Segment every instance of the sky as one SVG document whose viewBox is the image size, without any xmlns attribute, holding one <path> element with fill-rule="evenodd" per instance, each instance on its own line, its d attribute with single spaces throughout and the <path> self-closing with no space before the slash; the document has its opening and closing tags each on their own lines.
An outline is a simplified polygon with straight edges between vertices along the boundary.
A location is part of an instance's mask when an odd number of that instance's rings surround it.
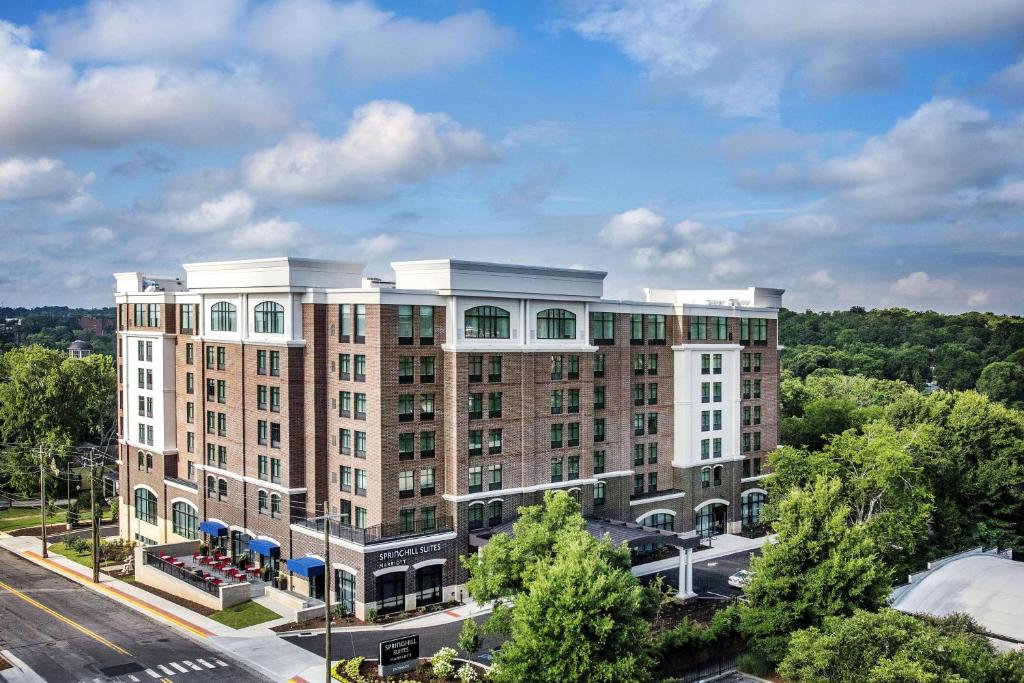
<svg viewBox="0 0 1024 683">
<path fill-rule="evenodd" d="M 606 270 L 606 297 L 640 299 L 643 287 L 688 288 L 780 287 L 790 309 L 834 310 L 853 306 L 1024 313 L 1024 4 L 1019 0 L 556 0 L 548 2 L 338 2 L 330 0 L 41 0 L 0 4 L 0 305 L 112 305 L 114 271 L 180 276 L 182 263 L 286 255 L 365 262 L 370 275 L 390 276 L 390 261 L 445 257 Z"/>
</svg>

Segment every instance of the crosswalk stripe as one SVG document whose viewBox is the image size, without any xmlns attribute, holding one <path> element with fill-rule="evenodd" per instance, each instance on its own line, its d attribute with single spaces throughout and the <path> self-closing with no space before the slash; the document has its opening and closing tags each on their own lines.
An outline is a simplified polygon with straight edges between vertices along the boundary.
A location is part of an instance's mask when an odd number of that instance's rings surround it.
<svg viewBox="0 0 1024 683">
<path fill-rule="evenodd" d="M 146 669 L 146 673 L 150 676 L 155 679 L 159 679 L 160 677 L 161 676 L 151 669 Z"/>
<path fill-rule="evenodd" d="M 167 667 L 163 665 L 158 665 L 157 668 L 159 668 L 165 675 L 169 676 L 173 676 L 176 672 L 173 671 Z"/>
<path fill-rule="evenodd" d="M 199 666 L 188 660 L 183 660 L 183 664 L 187 665 L 189 667 L 194 670 L 203 670 Z"/>
<path fill-rule="evenodd" d="M 170 665 L 170 666 L 175 668 L 176 669 L 180 672 L 188 672 L 187 668 L 175 662 L 172 662 L 168 664 Z"/>
<path fill-rule="evenodd" d="M 204 659 L 199 659 L 195 660 L 204 666 L 209 669 L 212 669 L 216 667 L 212 664 L 211 664 Z"/>
<path fill-rule="evenodd" d="M 228 665 L 227 663 L 223 661 L 218 659 L 214 661 L 220 666 L 223 667 L 227 667 Z"/>
<path fill-rule="evenodd" d="M 138 683 L 140 679 L 133 675 L 129 675 L 129 680 L 130 678 L 131 683 Z"/>
</svg>

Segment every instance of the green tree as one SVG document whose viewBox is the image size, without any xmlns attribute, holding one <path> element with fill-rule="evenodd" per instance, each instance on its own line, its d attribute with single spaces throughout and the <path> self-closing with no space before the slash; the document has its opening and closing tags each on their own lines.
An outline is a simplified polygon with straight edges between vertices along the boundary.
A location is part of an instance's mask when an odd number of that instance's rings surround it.
<svg viewBox="0 0 1024 683">
<path fill-rule="evenodd" d="M 977 390 L 995 401 L 999 401 L 1011 407 L 1021 407 L 1024 402 L 1024 367 L 1016 363 L 1008 361 L 1001 361 L 987 364 L 977 381 Z"/>
<path fill-rule="evenodd" d="M 780 662 L 786 653 L 790 636 L 794 631 L 820 624 L 827 616 L 848 615 L 858 608 L 875 609 L 884 604 L 890 588 L 890 575 L 881 563 L 871 534 L 863 523 L 849 523 L 854 513 L 844 499 L 840 479 L 818 476 L 811 485 L 790 490 L 778 505 L 778 518 L 774 524 L 778 543 L 765 545 L 762 556 L 752 561 L 753 578 L 744 590 L 750 603 L 742 610 L 741 630 L 758 652 L 771 662 Z"/>
<path fill-rule="evenodd" d="M 968 683 L 979 681 L 1020 680 L 1007 678 L 1018 664 L 1019 658 L 998 655 L 970 619 L 958 616 L 936 620 L 926 620 L 891 609 L 883 609 L 876 613 L 861 610 L 848 617 L 830 617 L 819 627 L 814 627 L 794 633 L 788 652 L 777 670 L 786 679 L 806 683 L 887 683 L 906 682 L 935 683 Z"/>
<path fill-rule="evenodd" d="M 525 590 L 515 600 L 510 619 L 510 639 L 498 653 L 492 675 L 493 680 L 520 683 L 562 681 L 624 683 L 649 680 L 651 662 L 647 653 L 650 642 L 649 623 L 645 617 L 647 606 L 643 588 L 629 570 L 629 549 L 613 547 L 609 539 L 597 540 L 584 530 L 571 530 L 561 535 L 553 561 L 539 564 L 528 581 Z"/>
<path fill-rule="evenodd" d="M 464 622 L 458 638 L 458 646 L 465 652 L 471 655 L 475 653 L 479 650 L 481 643 L 480 630 L 474 618 L 466 618 Z"/>
</svg>

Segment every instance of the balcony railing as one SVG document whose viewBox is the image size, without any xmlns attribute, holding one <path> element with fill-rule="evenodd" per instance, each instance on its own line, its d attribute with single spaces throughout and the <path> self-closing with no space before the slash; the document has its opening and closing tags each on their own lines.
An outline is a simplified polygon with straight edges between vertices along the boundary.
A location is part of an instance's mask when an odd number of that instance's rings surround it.
<svg viewBox="0 0 1024 683">
<path fill-rule="evenodd" d="M 181 486 L 187 487 L 193 490 L 198 490 L 198 486 L 196 482 L 181 478 L 173 476 L 169 476 L 165 475 L 165 481 L 172 482 Z"/>
<path fill-rule="evenodd" d="M 398 522 L 381 524 L 364 528 L 360 528 L 334 521 L 329 522 L 329 535 L 362 545 L 370 545 L 400 538 L 405 538 L 438 533 L 454 530 L 453 516 L 439 516 L 431 523 L 426 524 L 421 520 L 417 520 L 410 530 L 409 524 L 402 524 Z M 323 535 L 325 519 L 293 519 L 292 524 L 316 531 Z"/>
<path fill-rule="evenodd" d="M 147 551 L 143 553 L 144 563 L 149 566 L 156 568 L 194 587 L 216 596 L 220 595 L 219 587 L 198 577 L 193 570 L 183 568 L 175 565 L 161 558 L 152 552 Z"/>
</svg>

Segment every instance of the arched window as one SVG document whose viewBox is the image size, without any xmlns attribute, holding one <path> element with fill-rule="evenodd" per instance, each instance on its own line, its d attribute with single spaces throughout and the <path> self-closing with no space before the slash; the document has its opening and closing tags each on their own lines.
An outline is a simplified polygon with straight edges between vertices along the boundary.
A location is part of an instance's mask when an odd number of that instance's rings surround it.
<svg viewBox="0 0 1024 683">
<path fill-rule="evenodd" d="M 474 530 L 483 528 L 484 503 L 477 503 L 471 503 L 468 507 L 468 525 L 470 530 Z"/>
<path fill-rule="evenodd" d="M 187 502 L 183 501 L 177 501 L 172 504 L 172 527 L 173 533 L 187 539 L 194 540 L 198 538 L 197 529 L 197 513 L 195 508 Z"/>
<path fill-rule="evenodd" d="M 643 525 L 657 529 L 670 531 L 674 530 L 674 516 L 667 513 L 657 513 L 649 516 L 643 521 Z"/>
<path fill-rule="evenodd" d="M 502 523 L 502 501 L 498 500 L 488 503 L 488 526 L 495 526 Z"/>
<path fill-rule="evenodd" d="M 606 493 L 605 488 L 605 483 L 602 481 L 598 481 L 594 486 L 594 506 L 605 504 L 605 497 Z"/>
<path fill-rule="evenodd" d="M 713 470 L 713 483 L 716 487 L 722 485 L 723 466 L 715 466 Z"/>
<path fill-rule="evenodd" d="M 711 477 L 711 468 L 707 467 L 701 468 L 701 488 L 706 488 L 710 487 Z"/>
<path fill-rule="evenodd" d="M 268 496 L 267 492 L 263 490 L 258 490 L 258 509 L 261 514 L 266 514 L 268 510 Z"/>
<path fill-rule="evenodd" d="M 216 494 L 216 479 L 213 475 L 209 475 L 206 480 L 207 484 L 207 492 L 208 496 L 212 496 Z"/>
<path fill-rule="evenodd" d="M 227 481 L 222 478 L 218 480 L 218 496 L 221 500 L 226 499 L 228 490 Z"/>
<path fill-rule="evenodd" d="M 478 306 L 466 310 L 464 316 L 464 337 L 469 338 L 485 338 L 506 339 L 510 338 L 510 315 L 508 311 L 499 307 L 491 306 Z"/>
<path fill-rule="evenodd" d="M 759 492 L 754 492 L 741 497 L 741 521 L 743 526 L 750 526 L 755 525 L 761 522 L 762 511 L 767 499 L 766 494 Z"/>
<path fill-rule="evenodd" d="M 259 333 L 284 334 L 284 307 L 276 302 L 268 301 L 255 305 L 254 312 L 254 332 Z"/>
<path fill-rule="evenodd" d="M 541 311 L 537 314 L 537 339 L 576 339 L 576 315 L 568 310 L 552 308 Z"/>
<path fill-rule="evenodd" d="M 156 524 L 157 510 L 157 496 L 151 491 L 145 488 L 140 487 L 135 489 L 135 519 L 152 524 Z"/>
<path fill-rule="evenodd" d="M 568 491 L 569 494 L 578 505 L 582 505 L 581 492 L 580 488 L 573 488 Z"/>
<path fill-rule="evenodd" d="M 279 517 L 281 514 L 281 498 L 279 494 L 275 493 L 270 495 L 270 511 L 272 517 Z"/>
<path fill-rule="evenodd" d="M 227 331 L 232 332 L 236 330 L 236 324 L 237 310 L 235 305 L 227 302 L 216 302 L 211 308 L 211 315 L 210 326 L 212 331 Z"/>
</svg>

